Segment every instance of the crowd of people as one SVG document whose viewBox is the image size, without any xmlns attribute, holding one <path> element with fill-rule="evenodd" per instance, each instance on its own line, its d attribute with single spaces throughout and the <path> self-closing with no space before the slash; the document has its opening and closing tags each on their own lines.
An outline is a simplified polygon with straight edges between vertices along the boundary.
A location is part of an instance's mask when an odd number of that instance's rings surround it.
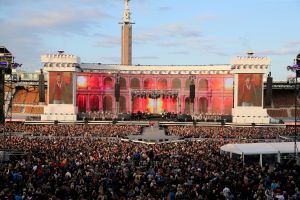
<svg viewBox="0 0 300 200">
<path fill-rule="evenodd" d="M 97 124 L 93 125 L 89 124 L 60 124 L 44 125 L 40 125 L 17 123 L 6 123 L 6 126 L 0 126 L 1 133 L 4 128 L 6 132 L 20 132 L 30 136 L 34 136 L 38 135 L 45 136 L 76 136 L 109 137 L 124 137 L 128 135 L 136 135 L 141 133 L 141 126 L 135 125 L 115 125 L 111 124 L 105 125 Z"/>
<path fill-rule="evenodd" d="M 174 135 L 183 137 L 206 138 L 221 138 L 230 139 L 237 138 L 244 139 L 242 138 L 249 139 L 276 139 L 280 136 L 294 136 L 294 128 L 290 127 L 284 128 L 286 127 L 243 127 L 221 126 L 206 127 L 200 126 L 169 126 L 167 129 L 167 133 L 170 135 Z M 297 131 L 300 132 L 300 129 Z"/>
<path fill-rule="evenodd" d="M 32 131 L 43 130 L 44 135 L 61 135 L 62 130 L 67 137 L 21 137 L 17 136 L 5 137 L 0 137 L 0 150 L 8 146 L 15 151 L 23 152 L 24 156 L 14 157 L 8 162 L 0 163 L 0 199 L 147 199 L 274 199 L 300 199 L 300 166 L 289 164 L 278 164 L 274 166 L 265 165 L 261 167 L 258 163 L 245 165 L 241 159 L 232 159 L 225 155 L 220 154 L 220 146 L 236 140 L 236 138 L 225 140 L 207 140 L 150 145 L 123 141 L 119 138 L 79 137 L 67 133 L 80 129 L 89 134 L 96 130 L 101 135 L 107 135 L 107 130 L 116 129 L 117 125 L 64 125 L 44 125 L 29 125 L 15 124 L 10 126 L 6 123 L 5 130 Z M 173 133 L 185 135 L 190 130 L 197 127 L 176 127 L 168 127 Z M 206 128 L 211 129 L 218 133 L 222 130 L 224 135 L 229 131 L 224 128 Z M 271 138 L 275 133 L 275 129 L 264 129 L 265 133 L 272 131 L 266 138 Z M 244 137 L 250 142 L 253 138 L 245 133 Z M 253 129 L 253 133 L 258 132 L 255 127 L 250 127 L 246 130 Z M 276 133 L 281 133 L 282 129 L 278 129 Z"/>
<path fill-rule="evenodd" d="M 293 167 L 283 168 L 279 165 L 273 169 L 268 166 L 261 167 L 257 165 L 244 166 L 241 161 L 232 159 L 219 154 L 219 148 L 223 141 L 210 141 L 174 143 L 148 146 L 144 144 L 86 138 L 50 138 L 46 139 L 14 137 L 5 141 L 14 149 L 26 152 L 26 156 L 8 163 L 2 163 L 0 169 L 0 198 L 15 199 L 168 199 L 264 199 L 268 196 L 281 196 L 286 198 L 295 199 L 299 198 L 299 170 Z"/>
</svg>

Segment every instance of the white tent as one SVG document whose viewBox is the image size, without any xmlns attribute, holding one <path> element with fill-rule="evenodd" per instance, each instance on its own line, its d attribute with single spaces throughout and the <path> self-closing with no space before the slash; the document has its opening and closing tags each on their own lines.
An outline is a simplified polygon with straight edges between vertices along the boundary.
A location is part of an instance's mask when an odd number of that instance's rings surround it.
<svg viewBox="0 0 300 200">
<path fill-rule="evenodd" d="M 244 162 L 244 156 L 247 155 L 260 155 L 260 163 L 262 166 L 262 156 L 268 154 L 268 155 L 273 154 L 277 154 L 278 156 L 277 160 L 280 162 L 280 154 L 293 154 L 294 152 L 295 143 L 293 142 L 280 142 L 276 143 L 254 143 L 234 144 L 227 144 L 220 147 L 220 151 L 223 153 L 225 152 L 230 154 L 231 157 L 233 153 L 234 154 L 242 155 Z M 297 147 L 297 151 L 298 151 L 300 146 L 300 142 L 296 142 Z"/>
</svg>

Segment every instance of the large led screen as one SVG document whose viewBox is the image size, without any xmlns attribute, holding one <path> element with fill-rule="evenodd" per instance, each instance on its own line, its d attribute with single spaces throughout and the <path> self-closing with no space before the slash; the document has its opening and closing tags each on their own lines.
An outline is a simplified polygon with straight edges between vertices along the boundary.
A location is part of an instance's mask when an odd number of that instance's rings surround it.
<svg viewBox="0 0 300 200">
<path fill-rule="evenodd" d="M 73 89 L 72 72 L 49 72 L 49 104 L 72 104 L 73 102 Z"/>
<path fill-rule="evenodd" d="M 238 77 L 239 82 L 238 83 L 238 106 L 262 106 L 262 74 L 239 74 Z"/>
</svg>

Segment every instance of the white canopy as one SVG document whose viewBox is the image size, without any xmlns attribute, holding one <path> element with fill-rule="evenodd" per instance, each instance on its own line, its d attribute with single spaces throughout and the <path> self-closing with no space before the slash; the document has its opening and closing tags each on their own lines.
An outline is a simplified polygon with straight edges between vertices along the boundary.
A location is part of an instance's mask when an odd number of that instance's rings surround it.
<svg viewBox="0 0 300 200">
<path fill-rule="evenodd" d="M 294 142 L 280 142 L 276 143 L 254 143 L 234 144 L 227 144 L 221 147 L 220 150 L 222 151 L 236 154 L 253 155 L 258 154 L 256 155 L 263 154 L 276 154 L 281 153 L 279 154 L 288 153 L 294 153 Z M 297 150 L 298 150 L 300 146 L 300 142 L 297 142 Z"/>
</svg>

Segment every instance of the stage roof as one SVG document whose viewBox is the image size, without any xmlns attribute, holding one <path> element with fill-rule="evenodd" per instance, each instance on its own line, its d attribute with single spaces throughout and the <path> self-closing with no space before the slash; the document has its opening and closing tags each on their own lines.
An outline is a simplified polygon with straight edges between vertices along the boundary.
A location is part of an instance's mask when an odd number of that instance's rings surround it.
<svg viewBox="0 0 300 200">
<path fill-rule="evenodd" d="M 217 65 L 123 65 L 111 64 L 91 63 L 81 63 L 79 67 L 83 70 L 89 70 L 110 71 L 108 70 L 117 71 L 196 71 L 226 71 L 230 71 L 231 69 L 231 65 L 229 64 Z"/>
<path fill-rule="evenodd" d="M 294 153 L 294 142 L 281 142 L 277 143 L 255 143 L 235 144 L 227 144 L 219 148 L 222 151 L 237 154 L 251 155 L 268 154 L 275 154 L 282 153 L 280 154 L 287 153 Z M 300 146 L 300 142 L 297 142 L 297 148 L 298 150 Z"/>
</svg>

